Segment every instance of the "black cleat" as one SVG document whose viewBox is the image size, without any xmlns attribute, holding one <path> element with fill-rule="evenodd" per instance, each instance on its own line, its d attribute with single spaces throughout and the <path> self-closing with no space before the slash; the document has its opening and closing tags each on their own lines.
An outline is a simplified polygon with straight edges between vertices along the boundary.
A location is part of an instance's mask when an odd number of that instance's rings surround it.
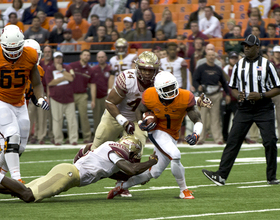
<svg viewBox="0 0 280 220">
<path fill-rule="evenodd" d="M 225 185 L 225 179 L 215 173 L 216 172 L 209 171 L 205 169 L 202 170 L 202 171 L 205 176 L 210 180 L 216 184 L 217 186 L 221 186 Z"/>
</svg>

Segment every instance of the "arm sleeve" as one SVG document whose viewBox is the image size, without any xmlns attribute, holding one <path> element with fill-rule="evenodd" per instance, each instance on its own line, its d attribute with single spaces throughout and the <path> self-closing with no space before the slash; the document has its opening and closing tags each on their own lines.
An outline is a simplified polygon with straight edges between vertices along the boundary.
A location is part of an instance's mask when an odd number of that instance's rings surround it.
<svg viewBox="0 0 280 220">
<path fill-rule="evenodd" d="M 124 158 L 120 157 L 120 156 L 113 152 L 110 152 L 108 156 L 111 161 L 115 164 L 120 160 L 124 160 Z"/>
<path fill-rule="evenodd" d="M 238 89 L 238 79 L 237 75 L 238 71 L 238 64 L 239 63 L 235 64 L 233 68 L 231 77 L 230 81 L 229 86 L 230 87 L 233 89 Z"/>
<path fill-rule="evenodd" d="M 268 69 L 267 67 L 267 72 L 269 79 L 270 83 L 271 81 L 272 87 L 273 88 L 275 88 L 280 86 L 279 76 L 276 69 L 272 63 L 268 61 L 266 62 L 268 62 L 267 65 Z"/>
<path fill-rule="evenodd" d="M 176 38 L 177 32 L 177 27 L 175 23 L 173 23 L 171 30 L 172 30 L 171 33 L 170 39 L 171 37 L 171 39 Z"/>
<path fill-rule="evenodd" d="M 213 31 L 218 27 L 219 23 L 218 19 L 210 19 L 212 20 L 211 23 L 210 27 L 203 31 L 203 34 L 207 35 L 208 34 L 212 32 Z"/>
</svg>

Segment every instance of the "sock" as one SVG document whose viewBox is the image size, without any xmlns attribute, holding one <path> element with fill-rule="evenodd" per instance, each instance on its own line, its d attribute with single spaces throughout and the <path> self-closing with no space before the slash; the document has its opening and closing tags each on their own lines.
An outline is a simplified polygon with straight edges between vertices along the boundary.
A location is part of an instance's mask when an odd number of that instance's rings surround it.
<svg viewBox="0 0 280 220">
<path fill-rule="evenodd" d="M 182 191 L 186 189 L 187 189 L 186 183 L 185 180 L 185 170 L 179 159 L 175 159 L 171 160 L 171 171 L 176 180 L 177 183 L 180 189 L 180 191 Z"/>
<path fill-rule="evenodd" d="M 5 153 L 5 158 L 8 168 L 10 172 L 11 178 L 16 180 L 21 179 L 20 171 L 19 160 L 19 155 L 20 154 L 11 152 L 9 153 Z"/>
<path fill-rule="evenodd" d="M 127 189 L 135 185 L 137 185 L 147 181 L 151 179 L 152 177 L 149 171 L 150 170 L 146 170 L 144 173 L 134 176 L 128 179 L 128 181 L 124 182 L 122 186 L 123 189 Z"/>
</svg>

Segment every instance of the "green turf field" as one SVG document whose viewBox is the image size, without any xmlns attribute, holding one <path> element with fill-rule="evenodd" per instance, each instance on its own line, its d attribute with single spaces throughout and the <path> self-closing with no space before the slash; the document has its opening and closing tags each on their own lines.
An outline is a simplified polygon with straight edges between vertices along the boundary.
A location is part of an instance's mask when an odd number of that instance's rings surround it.
<svg viewBox="0 0 280 220">
<path fill-rule="evenodd" d="M 185 168 L 187 186 L 194 191 L 195 199 L 191 200 L 179 199 L 179 189 L 169 167 L 158 179 L 152 180 L 144 186 L 137 186 L 130 189 L 134 197 L 128 198 L 117 197 L 112 200 L 106 200 L 108 191 L 114 186 L 115 180 L 105 179 L 85 187 L 71 189 L 53 198 L 46 199 L 39 203 L 26 203 L 7 195 L 0 195 L 0 220 L 24 219 L 31 220 L 73 219 L 77 220 L 92 219 L 124 220 L 129 219 L 239 219 L 280 219 L 280 185 L 273 186 L 267 185 L 265 173 L 266 167 L 263 147 L 259 145 L 244 145 L 241 150 L 225 186 L 220 187 L 216 186 L 203 175 L 201 171 L 204 168 L 211 170 L 217 169 L 223 148 L 223 146 L 212 146 L 203 145 L 194 147 L 180 147 L 182 154 L 182 163 Z M 29 182 L 35 178 L 45 174 L 58 163 L 71 162 L 78 149 L 33 149 L 27 148 L 21 159 L 21 171 L 23 180 Z M 143 161 L 147 160 L 148 155 L 152 153 L 152 148 L 145 148 Z M 279 170 L 277 177 L 280 178 Z"/>
</svg>

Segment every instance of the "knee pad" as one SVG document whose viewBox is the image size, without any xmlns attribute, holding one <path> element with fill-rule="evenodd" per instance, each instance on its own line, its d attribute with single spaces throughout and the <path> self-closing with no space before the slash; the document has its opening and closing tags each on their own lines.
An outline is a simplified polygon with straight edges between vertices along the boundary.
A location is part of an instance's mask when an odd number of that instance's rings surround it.
<svg viewBox="0 0 280 220">
<path fill-rule="evenodd" d="M 14 136 L 7 137 L 7 139 L 5 143 L 5 153 L 11 153 L 11 152 L 15 153 L 19 153 L 20 136 L 18 135 L 12 135 Z"/>
</svg>

